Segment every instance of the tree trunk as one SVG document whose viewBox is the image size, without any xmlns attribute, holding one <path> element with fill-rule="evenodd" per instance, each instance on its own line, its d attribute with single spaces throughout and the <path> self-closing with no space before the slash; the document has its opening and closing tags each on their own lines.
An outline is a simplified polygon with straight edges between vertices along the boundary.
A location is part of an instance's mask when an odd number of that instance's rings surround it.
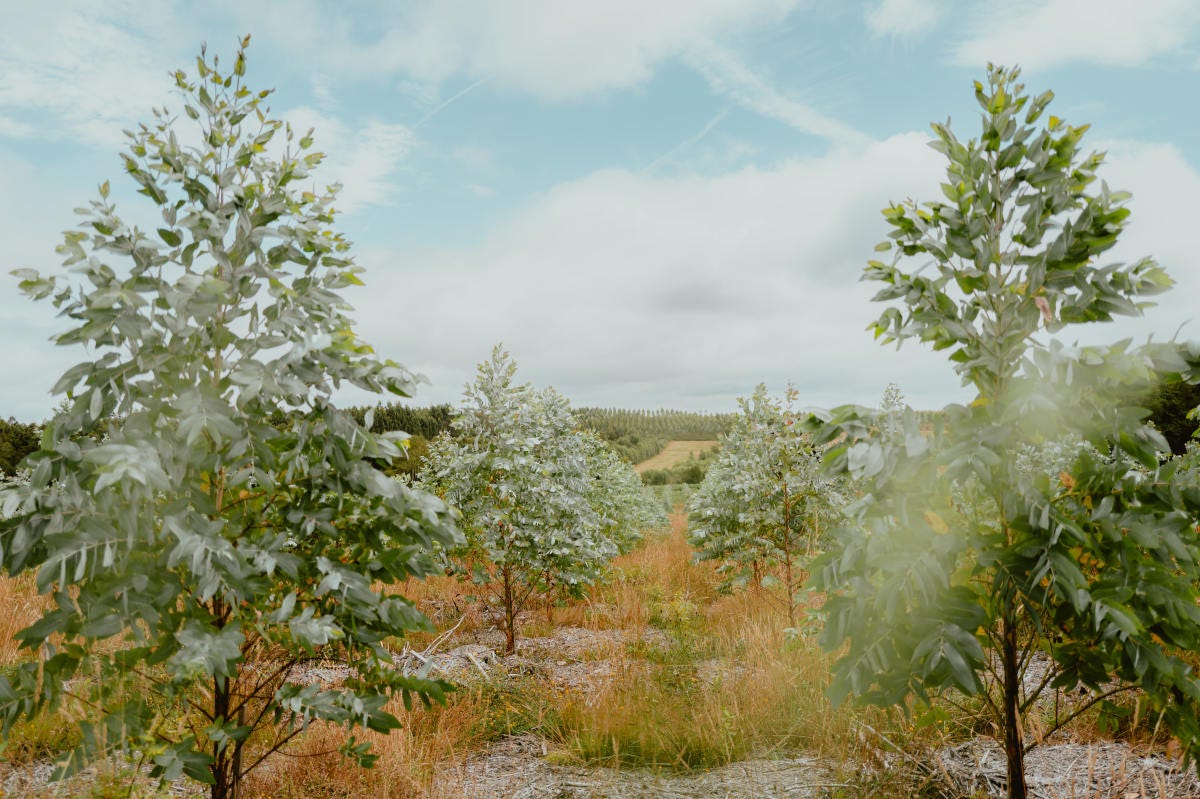
<svg viewBox="0 0 1200 799">
<path fill-rule="evenodd" d="M 795 627 L 795 594 L 793 582 L 793 558 L 794 540 L 791 527 L 792 517 L 792 508 L 786 479 L 784 475 L 782 480 L 783 498 L 783 549 L 785 572 L 785 583 L 788 623 L 789 627 Z"/>
<path fill-rule="evenodd" d="M 506 564 L 502 569 L 505 612 L 505 633 L 506 637 L 505 656 L 515 654 L 515 640 L 516 636 L 515 629 L 516 618 L 515 599 L 512 582 L 512 576 L 510 568 Z"/>
<path fill-rule="evenodd" d="M 214 779 L 210 794 L 211 799 L 233 799 L 236 780 L 236 774 L 231 773 L 228 747 L 213 753 L 216 757 L 210 768 Z M 215 721 L 222 721 L 226 719 L 229 710 L 230 696 L 228 682 L 214 679 L 213 688 L 213 716 Z"/>
<path fill-rule="evenodd" d="M 795 627 L 795 593 L 793 583 L 793 574 L 792 553 L 788 550 L 785 554 L 785 589 L 787 592 L 787 603 L 788 627 Z"/>
<path fill-rule="evenodd" d="M 1015 614 L 1009 602 L 1005 615 L 1002 644 L 1004 735 L 1004 745 L 1007 762 L 1008 790 L 1009 799 L 1027 799 L 1023 757 L 1023 738 L 1019 711 L 1020 687 L 1018 668 L 1018 653 L 1016 626 L 1012 618 Z"/>
</svg>

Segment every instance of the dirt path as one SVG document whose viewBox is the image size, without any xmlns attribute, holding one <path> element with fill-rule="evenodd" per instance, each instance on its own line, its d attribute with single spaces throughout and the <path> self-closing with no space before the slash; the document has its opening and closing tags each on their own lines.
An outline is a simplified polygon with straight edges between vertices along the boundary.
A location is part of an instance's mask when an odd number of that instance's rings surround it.
<svg viewBox="0 0 1200 799">
<path fill-rule="evenodd" d="M 504 740 L 471 757 L 431 792 L 432 799 L 590 799 L 805 799 L 829 796 L 832 790 L 843 787 L 829 766 L 811 757 L 743 761 L 707 771 L 681 774 L 643 769 L 588 768 L 556 765 L 547 762 L 543 743 L 535 737 L 522 737 Z"/>
</svg>

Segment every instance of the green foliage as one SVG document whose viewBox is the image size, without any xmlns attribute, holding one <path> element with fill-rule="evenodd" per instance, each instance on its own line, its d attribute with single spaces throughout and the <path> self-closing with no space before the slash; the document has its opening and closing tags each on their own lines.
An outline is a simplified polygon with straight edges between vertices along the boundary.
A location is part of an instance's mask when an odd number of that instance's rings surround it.
<svg viewBox="0 0 1200 799">
<path fill-rule="evenodd" d="M 875 299 L 901 303 L 884 311 L 873 329 L 887 340 L 919 339 L 948 352 L 955 369 L 977 396 L 970 406 L 948 405 L 934 429 L 922 432 L 916 413 L 844 407 L 808 424 L 828 450 L 828 466 L 858 479 L 862 493 L 831 549 L 814 567 L 816 588 L 829 592 L 823 645 L 847 648 L 835 667 L 834 693 L 888 706 L 946 688 L 982 697 L 1003 737 L 1009 765 L 1009 796 L 1025 797 L 1023 757 L 1027 749 L 1020 720 L 1043 688 L 1081 684 L 1103 697 L 1114 680 L 1143 687 L 1151 707 L 1189 750 L 1200 742 L 1200 682 L 1181 655 L 1200 646 L 1200 543 L 1196 531 L 1200 485 L 1165 456 L 1166 443 L 1129 401 L 1164 374 L 1196 377 L 1200 352 L 1164 345 L 1069 348 L 1039 333 L 1141 311 L 1144 297 L 1165 289 L 1171 281 L 1149 257 L 1130 264 L 1099 264 L 1126 224 L 1126 195 L 1095 183 L 1102 156 L 1079 150 L 1086 127 L 1073 127 L 1054 117 L 1038 126 L 1052 95 L 1025 96 L 1016 71 L 990 67 L 988 85 L 975 84 L 983 122 L 981 138 L 963 143 L 946 126 L 935 124 L 932 146 L 947 158 L 946 202 L 908 203 L 885 208 L 891 239 L 876 249 L 895 252 L 893 263 L 870 262 L 865 277 L 884 284 Z M 1052 659 L 1051 682 L 1030 686 L 1021 679 L 1038 651 Z M 1020 457 L 1063 441 L 1052 458 Z M 917 259 L 918 271 L 903 271 L 907 258 Z"/>
<path fill-rule="evenodd" d="M 461 511 L 466 542 L 449 554 L 462 572 L 493 588 L 503 609 L 507 653 L 514 652 L 518 616 L 529 600 L 555 589 L 578 596 L 601 576 L 603 564 L 636 541 L 641 525 L 661 520 L 661 505 L 643 488 L 632 468 L 618 460 L 595 436 L 580 434 L 566 399 L 551 389 L 540 390 L 514 382 L 516 365 L 498 345 L 489 360 L 479 365 L 476 382 L 467 387 L 464 404 L 453 423 L 454 437 L 443 434 L 433 442 L 418 481 Z"/>
<path fill-rule="evenodd" d="M 590 432 L 575 433 L 580 439 L 591 478 L 587 492 L 589 506 L 599 515 L 602 535 L 614 543 L 619 553 L 627 553 L 642 539 L 642 531 L 666 527 L 669 523 L 666 510 L 653 493 L 647 489 L 634 469 L 624 461 L 604 442 Z"/>
<path fill-rule="evenodd" d="M 372 414 L 373 422 L 371 429 L 377 433 L 399 431 L 431 440 L 441 434 L 450 430 L 454 414 L 452 406 L 448 404 L 415 407 L 399 403 L 390 403 L 369 407 L 354 407 L 346 411 L 360 424 L 364 424 L 368 413 Z"/>
<path fill-rule="evenodd" d="M 0 680 L 0 704 L 6 735 L 19 719 L 59 709 L 67 684 L 93 708 L 81 725 L 82 742 L 63 772 L 110 753 L 139 751 L 163 780 L 185 775 L 212 784 L 213 797 L 229 797 L 245 774 L 316 718 L 385 732 L 399 723 L 382 708 L 392 695 L 439 698 L 445 685 L 394 671 L 382 641 L 429 625 L 406 600 L 378 589 L 436 569 L 431 546 L 460 540 L 443 502 L 388 478 L 373 465 L 403 456 L 401 437 L 370 433 L 330 401 L 339 384 L 407 397 L 416 379 L 395 362 L 377 360 L 353 332 L 339 290 L 360 282 L 345 239 L 332 228 L 334 193 L 307 190 L 322 155 L 312 150 L 312 132 L 301 136 L 268 115 L 266 96 L 242 85 L 246 39 L 230 73 L 201 53 L 194 78 L 177 71 L 175 81 L 197 133 L 183 135 L 165 109 L 131 135 L 123 158 L 127 174 L 160 211 L 162 227 L 150 235 L 120 218 L 105 183 L 59 249 L 67 272 L 49 277 L 18 269 L 22 289 L 34 299 L 50 298 L 71 325 L 55 343 L 86 348 L 86 356 L 53 387 L 66 400 L 45 428 L 29 484 L 3 491 L 0 560 L 9 574 L 36 568 L 38 590 L 53 597 L 55 606 L 18 637 L 37 659 Z M 352 677 L 334 689 L 288 682 L 296 667 L 314 657 L 335 657 L 350 666 Z M 350 754 L 369 765 L 370 752 L 358 747 Z"/>
<path fill-rule="evenodd" d="M 41 436 L 41 426 L 36 424 L 24 424 L 10 418 L 8 420 L 0 419 L 0 477 L 15 475 L 22 460 L 31 453 L 37 450 Z"/>
<path fill-rule="evenodd" d="M 1200 430 L 1200 419 L 1196 415 L 1200 410 L 1200 384 L 1187 382 L 1179 379 L 1164 379 L 1159 382 L 1146 398 L 1144 404 L 1151 410 L 1150 420 L 1163 435 L 1174 454 L 1181 455 Z"/>
<path fill-rule="evenodd" d="M 795 389 L 789 389 L 782 403 L 770 397 L 761 383 L 752 397 L 739 399 L 741 414 L 723 441 L 717 461 L 688 503 L 689 537 L 702 558 L 722 561 L 721 571 L 730 576 L 729 583 L 744 584 L 752 579 L 765 584 L 779 584 L 790 623 L 794 623 L 797 598 L 807 563 L 816 551 L 822 527 L 836 519 L 845 500 L 841 483 L 822 474 L 819 455 L 798 423 Z"/>
</svg>

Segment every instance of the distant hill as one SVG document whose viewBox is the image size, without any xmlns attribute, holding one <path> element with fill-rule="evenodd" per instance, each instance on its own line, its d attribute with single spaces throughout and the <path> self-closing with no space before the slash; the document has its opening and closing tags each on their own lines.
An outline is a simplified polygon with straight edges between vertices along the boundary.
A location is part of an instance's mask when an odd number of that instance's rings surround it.
<svg viewBox="0 0 1200 799">
<path fill-rule="evenodd" d="M 736 417 L 733 413 L 704 413 L 665 409 L 651 410 L 638 410 L 584 407 L 575 410 L 581 426 L 593 430 L 631 464 L 639 464 L 657 455 L 671 442 L 714 442 L 727 431 Z"/>
</svg>

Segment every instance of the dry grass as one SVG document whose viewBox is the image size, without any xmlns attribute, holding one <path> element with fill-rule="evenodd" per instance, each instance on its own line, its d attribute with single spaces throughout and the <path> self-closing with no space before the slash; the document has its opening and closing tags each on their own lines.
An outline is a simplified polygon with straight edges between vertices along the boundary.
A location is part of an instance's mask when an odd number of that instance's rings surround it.
<svg viewBox="0 0 1200 799">
<path fill-rule="evenodd" d="M 31 572 L 14 577 L 0 576 L 0 608 L 4 609 L 0 617 L 0 666 L 11 664 L 30 657 L 28 651 L 22 652 L 18 647 L 18 642 L 14 637 L 16 633 L 35 622 L 44 610 L 50 606 L 51 601 L 49 597 L 42 597 L 37 593 L 34 576 Z"/>
<path fill-rule="evenodd" d="M 696 563 L 686 537 L 686 518 L 677 512 L 669 532 L 654 537 L 613 564 L 611 581 L 594 588 L 586 601 L 551 609 L 555 623 L 598 629 L 644 630 L 649 624 L 668 631 L 669 644 L 634 644 L 617 654 L 613 669 L 617 676 L 598 692 L 586 693 L 559 692 L 542 683 L 491 685 L 458 694 L 447 707 L 412 711 L 395 708 L 405 727 L 389 736 L 367 735 L 380 757 L 373 771 L 364 771 L 333 753 L 346 738 L 344 729 L 316 727 L 290 756 L 280 758 L 255 781 L 255 796 L 339 798 L 354 796 L 406 797 L 424 795 L 436 775 L 450 772 L 473 750 L 504 732 L 528 730 L 547 737 L 563 756 L 591 763 L 656 766 L 685 769 L 718 766 L 752 754 L 765 755 L 800 748 L 838 758 L 858 746 L 850 714 L 835 712 L 823 695 L 831 660 L 805 639 L 789 638 L 777 607 L 764 596 L 749 593 L 723 597 L 716 592 L 719 579 L 710 563 Z M 452 608 L 456 614 L 471 614 L 470 585 L 437 579 L 403 586 L 400 591 L 424 608 Z M 542 613 L 532 613 L 530 632 L 547 625 Z"/>
<path fill-rule="evenodd" d="M 543 728 L 553 711 L 549 696 L 520 684 L 507 686 L 483 685 L 455 693 L 446 705 L 408 710 L 397 700 L 386 708 L 402 722 L 403 728 L 386 735 L 356 730 L 356 742 L 370 742 L 378 759 L 373 768 L 367 771 L 337 752 L 347 739 L 346 729 L 327 724 L 316 724 L 293 746 L 279 754 L 252 775 L 247 797 L 267 799 L 407 799 L 427 796 L 434 779 L 458 767 L 470 752 L 501 736 Z"/>
<path fill-rule="evenodd" d="M 583 762 L 611 765 L 649 765 L 683 769 L 716 767 L 750 755 L 764 755 L 802 748 L 816 754 L 843 757 L 859 745 L 852 714 L 835 711 L 824 695 L 832 659 L 806 638 L 790 636 L 778 607 L 760 592 L 721 597 L 715 591 L 719 580 L 710 563 L 695 563 L 685 536 L 685 518 L 676 513 L 670 535 L 652 541 L 618 561 L 615 571 L 621 578 L 596 592 L 626 626 L 653 624 L 670 632 L 668 646 L 633 646 L 615 670 L 618 677 L 596 695 L 567 697 L 559 713 L 562 725 L 550 732 L 557 745 Z"/>
<path fill-rule="evenodd" d="M 670 468 L 693 457 L 715 448 L 719 444 L 714 439 L 705 441 L 669 441 L 662 451 L 650 458 L 636 465 L 635 469 L 639 474 L 648 470 L 661 470 Z"/>
<path fill-rule="evenodd" d="M 398 714 L 406 726 L 386 736 L 368 732 L 357 736 L 359 741 L 371 741 L 379 759 L 373 769 L 365 770 L 337 752 L 347 738 L 345 729 L 325 724 L 316 725 L 293 747 L 277 755 L 252 775 L 248 796 L 287 799 L 348 799 L 368 796 L 383 799 L 406 799 L 423 795 L 439 764 L 453 760 L 471 745 L 470 732 L 474 710 L 471 702 L 459 702 L 440 709 L 407 713 L 401 707 Z"/>
<path fill-rule="evenodd" d="M 504 734 L 530 732 L 549 740 L 559 758 L 591 764 L 689 769 L 714 768 L 740 759 L 803 751 L 835 762 L 869 764 L 846 778 L 875 796 L 908 796 L 924 775 L 896 768 L 906 762 L 926 761 L 931 748 L 986 732 L 968 709 L 942 713 L 943 721 L 921 728 L 897 714 L 832 707 L 825 696 L 833 658 L 805 636 L 789 629 L 777 601 L 760 589 L 722 595 L 713 563 L 697 563 L 686 536 L 686 516 L 676 511 L 668 531 L 651 535 L 633 552 L 614 561 L 608 582 L 594 587 L 584 601 L 549 605 L 527 614 L 524 634 L 550 635 L 556 625 L 637 633 L 623 649 L 598 653 L 614 676 L 591 691 L 565 691 L 532 679 L 495 680 L 453 695 L 446 706 L 405 710 L 398 702 L 390 709 L 405 726 L 387 736 L 356 731 L 358 741 L 371 741 L 379 761 L 368 771 L 337 753 L 349 735 L 345 729 L 317 723 L 285 753 L 274 757 L 254 775 L 249 796 L 291 799 L 408 798 L 426 796 L 461 768 L 467 756 Z M 493 625 L 478 587 L 447 576 L 397 586 L 443 630 L 459 625 L 448 649 Z M 30 577 L 0 580 L 0 601 L 8 611 L 0 623 L 0 666 L 21 658 L 11 635 L 35 620 L 43 604 Z M 1162 743 L 1137 705 L 1127 717 L 1091 713 L 1071 726 L 1074 740 L 1126 740 L 1136 743 Z M 37 757 L 36 746 L 63 733 L 56 725 L 31 730 L 28 755 Z M 434 637 L 417 633 L 406 642 L 419 649 Z M 905 750 L 898 761 L 892 743 Z"/>
</svg>

